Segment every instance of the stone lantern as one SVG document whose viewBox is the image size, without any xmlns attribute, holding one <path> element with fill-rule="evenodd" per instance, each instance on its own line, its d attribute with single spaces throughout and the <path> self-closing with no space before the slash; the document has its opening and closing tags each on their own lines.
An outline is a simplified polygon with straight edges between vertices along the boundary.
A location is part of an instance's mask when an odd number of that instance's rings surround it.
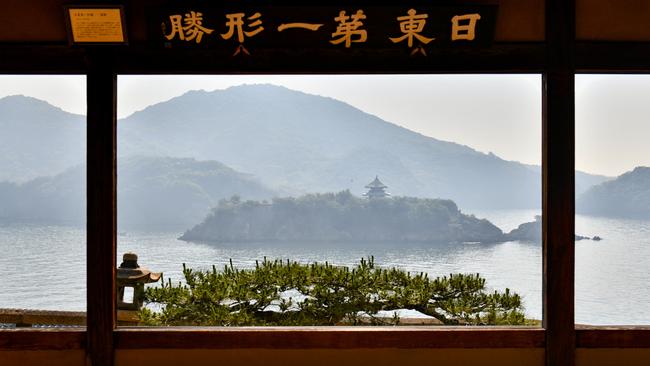
<svg viewBox="0 0 650 366">
<path fill-rule="evenodd" d="M 142 308 L 144 301 L 144 285 L 147 283 L 152 283 L 156 282 L 161 278 L 162 274 L 153 272 L 144 267 L 140 267 L 137 261 L 138 259 L 137 254 L 130 252 L 123 254 L 123 261 L 117 269 L 116 274 L 117 298 L 117 310 L 137 311 Z M 132 289 L 133 296 L 131 302 L 125 301 L 125 289 Z"/>
</svg>

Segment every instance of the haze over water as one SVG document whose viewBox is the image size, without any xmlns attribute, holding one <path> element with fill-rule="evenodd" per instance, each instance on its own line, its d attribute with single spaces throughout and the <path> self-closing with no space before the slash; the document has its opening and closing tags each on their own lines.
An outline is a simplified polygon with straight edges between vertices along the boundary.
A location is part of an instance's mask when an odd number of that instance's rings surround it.
<svg viewBox="0 0 650 366">
<path fill-rule="evenodd" d="M 128 250 L 139 254 L 141 264 L 153 270 L 164 272 L 165 278 L 180 281 L 182 262 L 193 268 L 210 269 L 213 264 L 220 268 L 231 259 L 236 267 L 250 267 L 263 258 L 290 258 L 301 262 L 326 261 L 339 265 L 354 265 L 360 258 L 373 255 L 380 266 L 394 266 L 414 272 L 425 272 L 434 277 L 451 273 L 479 273 L 486 278 L 488 287 L 501 290 L 507 287 L 523 296 L 527 317 L 541 319 L 542 258 L 540 244 L 509 242 L 498 244 L 478 244 L 431 246 L 415 246 L 349 247 L 340 245 L 332 247 L 301 247 L 293 245 L 268 247 L 263 245 L 213 245 L 190 243 L 177 240 L 178 232 L 125 232 L 118 237 L 118 256 Z M 650 221 L 609 219 L 578 215 L 576 225 L 577 233 L 590 236 L 597 235 L 604 237 L 603 241 L 581 241 L 576 244 L 576 323 L 609 325 L 620 324 L 650 324 L 650 311 L 647 306 L 650 301 L 650 272 Z M 4 275 L 0 277 L 0 308 L 23 308 L 61 310 L 85 310 L 85 231 L 78 228 L 29 224 L 5 223 L 0 223 L 0 263 Z M 468 211 L 492 221 L 504 231 L 508 231 L 520 223 L 529 220 L 536 212 L 532 210 L 508 210 L 504 211 Z"/>
</svg>

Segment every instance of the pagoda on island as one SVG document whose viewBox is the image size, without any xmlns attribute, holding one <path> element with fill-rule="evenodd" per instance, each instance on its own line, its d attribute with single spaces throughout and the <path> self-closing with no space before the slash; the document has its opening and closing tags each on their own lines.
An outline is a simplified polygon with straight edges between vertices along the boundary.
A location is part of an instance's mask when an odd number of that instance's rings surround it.
<svg viewBox="0 0 650 366">
<path fill-rule="evenodd" d="M 385 198 L 390 196 L 390 194 L 384 190 L 388 187 L 382 183 L 378 178 L 378 175 L 372 182 L 365 186 L 369 191 L 362 195 L 369 199 L 378 198 Z"/>
</svg>

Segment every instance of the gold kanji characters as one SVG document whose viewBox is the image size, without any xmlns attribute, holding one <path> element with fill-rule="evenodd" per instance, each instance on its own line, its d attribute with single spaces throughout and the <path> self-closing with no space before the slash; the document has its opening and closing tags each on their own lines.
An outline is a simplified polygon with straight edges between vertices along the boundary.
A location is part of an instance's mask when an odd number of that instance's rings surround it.
<svg viewBox="0 0 650 366">
<path fill-rule="evenodd" d="M 196 43 L 200 43 L 204 34 L 210 34 L 215 30 L 209 29 L 203 26 L 203 14 L 200 12 L 191 11 L 186 13 L 184 18 L 180 15 L 170 15 L 171 33 L 164 36 L 169 40 L 173 40 L 177 35 L 180 40 L 190 41 L 194 40 Z"/>
<path fill-rule="evenodd" d="M 346 48 L 350 47 L 352 43 L 364 43 L 367 39 L 367 31 L 364 29 L 358 29 L 363 26 L 363 22 L 360 20 L 366 19 L 366 15 L 364 14 L 363 10 L 359 10 L 354 14 L 350 16 L 346 15 L 346 11 L 342 10 L 339 14 L 339 16 L 333 19 L 339 23 L 335 32 L 331 36 L 336 39 L 331 40 L 330 43 L 336 45 L 344 43 Z"/>
<path fill-rule="evenodd" d="M 466 40 L 471 41 L 475 39 L 475 30 L 477 21 L 481 18 L 480 14 L 475 13 L 473 14 L 457 15 L 451 18 L 452 26 L 451 39 L 452 41 L 461 40 Z"/>
<path fill-rule="evenodd" d="M 428 13 L 418 13 L 416 9 L 410 8 L 405 15 L 395 17 L 399 23 L 400 35 L 387 38 L 394 44 L 402 43 L 407 45 L 412 51 L 411 56 L 418 52 L 427 55 L 423 47 L 437 38 L 425 35 L 424 31 L 429 17 Z M 200 43 L 205 36 L 213 33 L 214 29 L 207 28 L 203 24 L 203 13 L 196 11 L 189 11 L 183 15 L 179 14 L 169 15 L 169 23 L 162 23 L 162 34 L 168 40 L 178 39 L 182 41 Z M 259 11 L 249 16 L 244 12 L 226 14 L 225 33 L 220 33 L 221 39 L 237 41 L 240 45 L 234 55 L 241 53 L 250 54 L 244 47 L 245 40 L 257 35 L 265 30 L 262 20 L 262 15 Z M 368 34 L 363 21 L 368 18 L 362 9 L 358 9 L 355 13 L 347 14 L 346 10 L 340 10 L 338 15 L 333 19 L 336 23 L 336 29 L 331 35 L 330 43 L 334 45 L 342 45 L 346 48 L 350 48 L 353 43 L 363 43 L 367 41 Z M 475 41 L 477 23 L 481 18 L 480 13 L 467 13 L 469 14 L 454 15 L 451 19 L 451 41 Z M 320 30 L 325 24 L 302 22 L 281 23 L 277 28 L 278 32 L 293 29 L 302 29 L 314 32 Z M 168 33 L 167 24 L 171 27 Z"/>
<path fill-rule="evenodd" d="M 424 44 L 427 44 L 436 38 L 427 38 L 420 34 L 423 30 L 426 24 L 426 19 L 428 18 L 428 14 L 417 14 L 416 9 L 409 9 L 406 16 L 401 16 L 396 18 L 400 23 L 400 31 L 404 34 L 400 37 L 388 38 L 394 43 L 398 43 L 407 40 L 407 44 L 409 48 L 413 48 L 413 40 L 414 38 Z"/>
<path fill-rule="evenodd" d="M 221 35 L 223 39 L 227 40 L 231 39 L 236 31 L 238 43 L 244 43 L 246 37 L 252 37 L 263 31 L 265 29 L 262 25 L 261 14 L 257 11 L 256 13 L 245 19 L 251 22 L 245 26 L 250 30 L 246 31 L 244 29 L 244 21 L 245 13 L 241 13 L 227 14 L 226 17 L 227 18 L 226 27 L 228 27 L 228 31 Z"/>
</svg>

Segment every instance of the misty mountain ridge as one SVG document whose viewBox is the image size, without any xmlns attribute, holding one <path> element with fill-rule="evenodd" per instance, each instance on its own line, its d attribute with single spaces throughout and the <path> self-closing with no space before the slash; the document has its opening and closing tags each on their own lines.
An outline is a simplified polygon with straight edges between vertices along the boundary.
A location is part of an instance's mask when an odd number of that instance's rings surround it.
<svg viewBox="0 0 650 366">
<path fill-rule="evenodd" d="M 636 168 L 619 176 L 615 179 L 594 186 L 578 197 L 576 204 L 576 212 L 583 214 L 612 217 L 619 217 L 641 219 L 650 219 L 650 167 L 636 167 Z"/>
<path fill-rule="evenodd" d="M 118 122 L 118 153 L 121 161 L 125 156 L 183 157 L 218 161 L 236 170 L 251 173 L 266 186 L 283 195 L 341 191 L 348 189 L 358 196 L 364 192 L 364 186 L 378 174 L 394 195 L 452 199 L 464 208 L 538 208 L 541 200 L 541 180 L 539 168 L 501 159 L 495 155 L 482 153 L 465 146 L 428 137 L 388 122 L 335 99 L 307 94 L 272 85 L 244 85 L 216 91 L 191 91 L 170 100 L 150 106 Z M 3 169 L 0 180 L 24 181 L 28 178 L 58 173 L 70 166 L 83 163 L 85 135 L 84 117 L 71 114 L 34 99 L 22 97 L 23 108 L 11 107 L 16 97 L 0 99 L 0 126 L 19 117 L 27 131 L 0 135 L 0 146 L 10 146 L 16 158 L 1 159 L 2 167 L 19 164 L 13 170 Z M 578 173 L 576 185 L 587 187 L 604 181 L 606 177 Z M 45 121 L 62 121 L 63 129 L 47 129 L 47 134 L 39 128 Z M 19 112 L 8 118 L 4 116 L 12 109 Z M 31 174 L 17 174 L 18 167 Z M 67 155 L 55 152 L 62 149 Z"/>
<path fill-rule="evenodd" d="M 452 199 L 464 208 L 539 208 L 541 199 L 541 180 L 539 172 L 523 164 L 504 160 L 492 154 L 485 154 L 465 146 L 428 137 L 388 122 L 335 99 L 312 95 L 272 85 L 244 85 L 216 91 L 191 91 L 168 101 L 151 106 L 120 121 L 118 132 L 121 140 L 119 155 L 143 154 L 162 154 L 170 156 L 192 156 L 198 159 L 218 160 L 238 170 L 253 173 L 274 188 L 292 192 L 297 195 L 312 192 L 333 192 L 348 189 L 358 195 L 363 193 L 363 186 L 375 175 L 382 177 L 392 193 L 398 195 Z M 590 181 L 585 186 L 604 181 L 605 177 L 585 175 Z"/>
<path fill-rule="evenodd" d="M 0 181 L 24 182 L 43 176 L 49 176 L 60 173 L 68 168 L 85 162 L 86 150 L 86 134 L 85 117 L 67 112 L 44 101 L 34 98 L 21 95 L 0 98 L 0 156 Z"/>
<path fill-rule="evenodd" d="M 118 226 L 120 230 L 150 229 L 182 230 L 201 221 L 220 200 L 239 194 L 244 199 L 269 199 L 277 194 L 264 186 L 254 177 L 248 174 L 238 172 L 216 161 L 198 161 L 188 158 L 168 158 L 139 156 L 121 159 L 118 169 Z M 86 165 L 79 165 L 54 176 L 38 178 L 21 184 L 6 182 L 0 183 L 0 220 L 57 223 L 83 225 L 86 220 Z"/>
</svg>

